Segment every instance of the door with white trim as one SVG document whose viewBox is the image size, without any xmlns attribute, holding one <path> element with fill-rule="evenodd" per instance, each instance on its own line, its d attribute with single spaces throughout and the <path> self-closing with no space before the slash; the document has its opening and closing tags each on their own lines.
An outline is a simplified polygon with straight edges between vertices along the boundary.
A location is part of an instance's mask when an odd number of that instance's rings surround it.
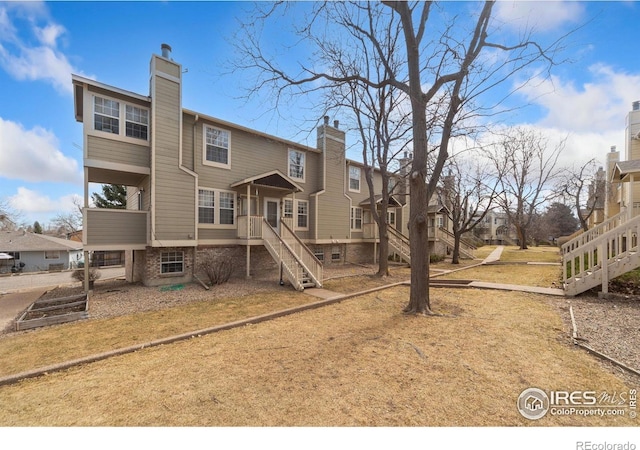
<svg viewBox="0 0 640 450">
<path fill-rule="evenodd" d="M 274 198 L 264 198 L 264 215 L 268 223 L 275 229 L 279 232 L 280 212 L 280 199 Z"/>
</svg>

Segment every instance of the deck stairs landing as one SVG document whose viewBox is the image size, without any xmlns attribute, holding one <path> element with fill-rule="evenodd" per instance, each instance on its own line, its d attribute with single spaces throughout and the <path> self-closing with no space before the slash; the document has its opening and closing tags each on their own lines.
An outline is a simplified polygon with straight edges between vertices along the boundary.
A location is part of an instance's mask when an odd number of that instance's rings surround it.
<svg viewBox="0 0 640 450">
<path fill-rule="evenodd" d="M 640 216 L 630 218 L 628 212 L 622 212 L 588 231 L 565 243 L 561 248 L 561 252 L 563 260 L 563 278 L 565 295 L 574 296 L 593 288 L 601 285 L 603 292 L 607 293 L 609 280 L 640 267 L 640 251 L 638 239 L 640 232 Z"/>
<path fill-rule="evenodd" d="M 307 288 L 315 287 L 319 288 L 322 287 L 323 274 L 323 268 L 322 264 L 311 251 L 297 236 L 284 221 L 280 221 L 280 234 L 271 226 L 265 218 L 262 224 L 262 234 L 264 245 L 272 257 L 278 264 L 282 268 L 283 274 L 296 290 L 301 291 Z"/>
<path fill-rule="evenodd" d="M 388 235 L 388 239 L 389 247 L 400 256 L 401 260 L 405 261 L 406 263 L 411 264 L 410 245 L 409 238 L 404 235 L 392 226 L 387 226 Z"/>
</svg>

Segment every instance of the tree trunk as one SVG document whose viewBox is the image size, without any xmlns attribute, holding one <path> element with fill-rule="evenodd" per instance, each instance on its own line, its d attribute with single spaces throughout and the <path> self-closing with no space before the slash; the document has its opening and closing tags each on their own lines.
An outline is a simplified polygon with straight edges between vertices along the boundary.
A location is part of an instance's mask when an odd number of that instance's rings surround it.
<svg viewBox="0 0 640 450">
<path fill-rule="evenodd" d="M 460 244 L 461 239 L 461 235 L 457 232 L 454 231 L 454 245 L 452 259 L 452 264 L 459 264 Z"/>
<path fill-rule="evenodd" d="M 518 228 L 517 226 L 517 231 L 518 237 L 520 241 L 520 247 L 518 247 L 522 250 L 524 250 L 528 249 L 528 247 L 526 241 L 526 233 L 524 229 L 524 228 L 519 226 Z"/>
<path fill-rule="evenodd" d="M 389 244 L 387 227 L 389 226 L 386 222 L 386 220 L 382 221 L 382 216 L 381 218 L 381 224 L 379 224 L 379 230 L 380 238 L 378 250 L 379 259 L 378 266 L 378 271 L 376 275 L 382 277 L 386 277 L 390 275 L 389 270 L 389 264 L 388 260 L 389 250 Z"/>
</svg>

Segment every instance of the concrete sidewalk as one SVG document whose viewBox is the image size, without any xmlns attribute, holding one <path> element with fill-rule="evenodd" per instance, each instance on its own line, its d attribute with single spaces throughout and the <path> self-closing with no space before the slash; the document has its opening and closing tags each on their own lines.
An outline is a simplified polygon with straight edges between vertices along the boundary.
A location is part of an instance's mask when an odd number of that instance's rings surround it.
<svg viewBox="0 0 640 450">
<path fill-rule="evenodd" d="M 504 249 L 504 246 L 499 246 L 489 254 L 482 262 L 482 264 L 488 264 L 494 262 L 499 261 L 502 253 Z"/>
<path fill-rule="evenodd" d="M 48 290 L 44 288 L 40 288 L 32 290 L 0 295 L 0 330 L 4 330 L 13 324 L 18 314 L 24 311 Z"/>
</svg>

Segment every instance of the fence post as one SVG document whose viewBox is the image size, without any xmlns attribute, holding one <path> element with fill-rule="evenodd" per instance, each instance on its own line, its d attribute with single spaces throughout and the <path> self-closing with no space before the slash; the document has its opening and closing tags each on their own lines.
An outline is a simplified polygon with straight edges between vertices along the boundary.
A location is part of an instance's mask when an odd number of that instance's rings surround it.
<svg viewBox="0 0 640 450">
<path fill-rule="evenodd" d="M 609 268 L 607 255 L 605 252 L 605 243 L 599 245 L 598 252 L 600 261 L 601 269 L 602 277 L 601 275 L 602 283 L 602 293 L 608 293 L 608 288 L 609 276 L 608 272 Z"/>
</svg>

